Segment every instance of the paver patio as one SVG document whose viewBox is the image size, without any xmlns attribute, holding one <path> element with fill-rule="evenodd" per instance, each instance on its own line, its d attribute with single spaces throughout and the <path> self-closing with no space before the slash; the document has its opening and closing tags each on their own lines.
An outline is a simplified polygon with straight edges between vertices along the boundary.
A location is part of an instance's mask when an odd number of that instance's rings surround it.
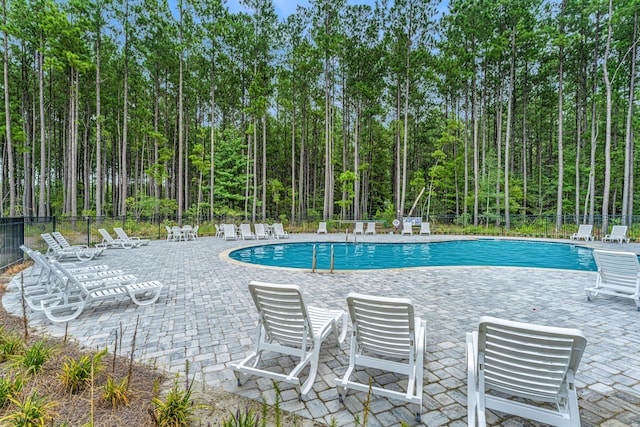
<svg viewBox="0 0 640 427">
<path fill-rule="evenodd" d="M 582 329 L 588 338 L 586 352 L 576 376 L 583 426 L 640 426 L 640 313 L 632 302 L 626 299 L 602 296 L 588 302 L 583 288 L 595 282 L 595 272 L 489 267 L 467 268 L 436 268 L 336 273 L 319 273 L 258 267 L 230 262 L 221 254 L 232 248 L 258 244 L 254 241 L 227 241 L 213 237 L 203 237 L 196 241 L 182 242 L 152 241 L 149 246 L 133 249 L 111 249 L 103 256 L 89 264 L 105 264 L 135 275 L 142 280 L 160 280 L 166 286 L 158 302 L 150 306 L 139 307 L 129 302 L 105 302 L 92 305 L 68 325 L 68 333 L 89 348 L 114 347 L 116 336 L 124 330 L 121 354 L 129 353 L 134 330 L 138 322 L 135 359 L 173 373 L 184 374 L 187 364 L 192 376 L 208 385 L 256 399 L 265 398 L 272 404 L 276 393 L 270 380 L 251 378 L 238 388 L 228 364 L 244 357 L 251 350 L 257 316 L 246 285 L 252 280 L 299 284 L 308 303 L 331 308 L 346 308 L 346 296 L 350 291 L 386 296 L 406 296 L 412 298 L 417 314 L 428 321 L 422 423 L 416 423 L 408 406 L 396 401 L 374 397 L 370 403 L 369 426 L 398 426 L 402 420 L 409 425 L 466 426 L 466 390 L 465 333 L 474 329 L 480 316 L 489 315 L 521 321 Z M 326 342 L 322 349 L 319 373 L 313 389 L 304 401 L 299 402 L 293 386 L 282 385 L 281 408 L 329 424 L 334 418 L 339 426 L 354 426 L 354 416 L 362 413 L 366 393 L 350 392 L 343 404 L 339 402 L 333 379 L 345 373 L 348 362 L 349 343 L 349 338 L 340 346 Z M 403 242 L 432 241 L 452 236 L 407 236 L 379 234 L 374 236 L 358 236 L 358 241 Z M 29 323 L 51 335 L 64 335 L 64 324 L 51 324 L 42 313 L 33 312 L 29 314 Z M 343 234 L 292 234 L 289 241 L 346 241 Z M 21 311 L 18 292 L 12 285 L 2 300 L 6 309 L 18 315 Z M 491 418 L 487 421 L 495 425 L 532 425 L 520 418 Z M 595 247 L 640 251 L 640 244 L 591 244 Z M 290 366 L 292 361 L 285 357 L 271 357 L 265 360 L 276 368 Z M 376 375 L 376 381 L 394 383 L 398 378 Z"/>
</svg>

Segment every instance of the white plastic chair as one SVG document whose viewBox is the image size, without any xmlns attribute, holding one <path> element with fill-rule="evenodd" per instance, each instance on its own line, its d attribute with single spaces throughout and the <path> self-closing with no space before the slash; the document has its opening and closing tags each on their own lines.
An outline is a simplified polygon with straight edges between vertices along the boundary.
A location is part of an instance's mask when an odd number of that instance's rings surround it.
<svg viewBox="0 0 640 427">
<path fill-rule="evenodd" d="M 486 426 L 486 409 L 514 415 L 550 425 L 580 427 L 580 419 L 575 381 L 574 377 L 586 345 L 586 338 L 580 330 L 536 325 L 482 316 L 477 331 L 467 333 L 467 360 L 468 378 L 467 389 L 469 426 Z M 552 404 L 545 407 L 540 404 Z"/>
<path fill-rule="evenodd" d="M 148 245 L 151 241 L 148 239 L 140 239 L 142 238 L 135 236 L 130 238 L 127 234 L 123 229 L 119 227 L 114 227 L 114 231 L 118 237 L 118 239 L 125 241 L 129 241 L 133 243 L 135 248 L 136 247 L 144 245 Z"/>
<path fill-rule="evenodd" d="M 602 242 L 608 242 L 618 241 L 618 243 L 623 243 L 623 240 L 626 244 L 631 240 L 626 236 L 627 230 L 627 226 L 613 226 L 610 234 L 605 235 L 602 239 Z"/>
<path fill-rule="evenodd" d="M 426 335 L 426 322 L 415 316 L 413 305 L 410 299 L 377 297 L 351 293 L 346 297 L 353 329 L 350 350 L 349 366 L 343 378 L 336 380 L 340 401 L 343 401 L 349 388 L 386 397 L 403 400 L 416 406 L 414 413 L 419 422 L 422 408 L 423 370 Z M 405 390 L 366 383 L 357 381 L 365 376 L 356 372 L 356 368 L 372 368 L 397 374 L 407 377 L 407 385 Z"/>
<path fill-rule="evenodd" d="M 327 223 L 325 222 L 320 222 L 317 230 L 317 234 L 327 234 Z"/>
<path fill-rule="evenodd" d="M 103 252 L 105 248 L 101 246 L 91 247 L 87 245 L 81 244 L 72 245 L 60 232 L 55 231 L 50 234 L 58 243 L 63 250 L 69 250 L 74 251 L 79 250 L 83 250 L 85 255 L 86 254 L 94 253 L 94 257 L 100 256 Z"/>
<path fill-rule="evenodd" d="M 89 261 L 99 254 L 97 251 L 80 247 L 76 247 L 62 248 L 58 242 L 53 237 L 50 233 L 43 233 L 41 236 L 48 246 L 46 256 L 51 257 L 57 260 L 60 260 L 68 258 L 75 258 L 81 261 Z"/>
<path fill-rule="evenodd" d="M 235 240 L 237 239 L 236 228 L 234 224 L 223 224 L 223 236 L 224 240 Z"/>
<path fill-rule="evenodd" d="M 48 299 L 41 301 L 41 307 L 47 317 L 53 322 L 67 322 L 76 318 L 81 314 L 85 306 L 93 301 L 108 300 L 118 300 L 124 297 L 141 306 L 154 303 L 159 297 L 163 287 L 162 283 L 157 281 L 137 282 L 135 276 L 124 276 L 84 282 L 80 281 L 64 267 L 56 261 L 52 261 L 53 272 L 59 282 L 63 284 L 59 286 L 60 291 L 55 293 Z"/>
<path fill-rule="evenodd" d="M 135 247 L 135 243 L 130 241 L 126 241 L 121 239 L 115 239 L 104 229 L 98 229 L 98 233 L 99 232 L 103 238 L 102 244 L 109 248 L 120 248 L 129 249 Z"/>
<path fill-rule="evenodd" d="M 367 222 L 367 227 L 365 231 L 365 234 L 370 234 L 375 235 L 376 233 L 376 223 L 374 222 Z"/>
<path fill-rule="evenodd" d="M 639 311 L 640 309 L 640 264 L 637 254 L 630 252 L 614 251 L 594 250 L 593 255 L 598 269 L 596 282 L 595 286 L 586 288 L 587 297 L 589 301 L 595 296 L 599 294 L 622 297 L 632 299 L 635 303 Z"/>
<path fill-rule="evenodd" d="M 571 240 L 578 240 L 582 239 L 586 241 L 593 240 L 595 239 L 592 235 L 592 231 L 593 225 L 587 224 L 581 224 L 577 232 L 572 234 L 570 237 Z"/>
<path fill-rule="evenodd" d="M 242 240 L 252 239 L 256 239 L 256 236 L 251 230 L 250 224 L 249 224 L 244 223 L 240 225 L 240 233 Z"/>
<path fill-rule="evenodd" d="M 260 223 L 256 223 L 255 225 L 254 223 L 255 234 L 257 239 L 268 239 L 269 236 L 265 229 L 265 228 L 264 224 Z"/>
<path fill-rule="evenodd" d="M 364 223 L 362 222 L 355 222 L 355 224 L 353 234 L 359 234 L 363 235 L 364 233 Z"/>
<path fill-rule="evenodd" d="M 419 234 L 422 235 L 431 235 L 430 224 L 429 222 L 422 222 L 421 225 Z"/>
<path fill-rule="evenodd" d="M 231 365 L 239 386 L 244 375 L 254 375 L 296 385 L 301 400 L 310 391 L 314 383 L 318 368 L 320 347 L 329 334 L 333 333 L 338 343 L 342 342 L 346 334 L 346 317 L 343 310 L 331 310 L 305 305 L 299 286 L 252 282 L 249 286 L 249 290 L 259 315 L 254 351 L 240 362 Z M 287 373 L 278 373 L 258 367 L 262 354 L 266 351 L 288 355 L 298 360 L 293 369 Z M 310 370 L 306 380 L 302 385 L 298 375 L 309 364 Z M 338 327 L 342 322 L 342 333 L 338 335 Z"/>
<path fill-rule="evenodd" d="M 274 223 L 273 226 L 273 232 L 274 236 L 278 239 L 282 239 L 287 238 L 289 237 L 288 233 L 284 230 L 282 223 Z"/>
<path fill-rule="evenodd" d="M 401 233 L 401 235 L 407 234 L 412 235 L 412 223 L 410 222 L 403 222 L 403 227 Z"/>
</svg>

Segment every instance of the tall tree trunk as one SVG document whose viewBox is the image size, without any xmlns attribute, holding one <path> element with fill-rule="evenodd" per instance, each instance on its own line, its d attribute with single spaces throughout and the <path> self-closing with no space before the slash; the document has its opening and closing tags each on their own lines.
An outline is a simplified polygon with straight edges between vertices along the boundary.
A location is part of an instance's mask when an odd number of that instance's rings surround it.
<svg viewBox="0 0 640 427">
<path fill-rule="evenodd" d="M 496 179 L 496 226 L 500 226 L 501 221 L 500 217 L 501 211 L 500 193 L 501 187 L 501 176 L 502 154 L 502 126 L 503 104 L 503 96 L 504 82 L 502 79 L 499 84 L 496 118 L 496 122 L 495 137 L 497 145 L 497 156 Z"/>
<path fill-rule="evenodd" d="M 624 174 L 623 199 L 622 212 L 622 224 L 629 226 L 631 225 L 632 209 L 631 209 L 633 197 L 633 188 L 631 183 L 632 177 L 634 152 L 633 154 L 633 118 L 635 94 L 636 47 L 634 44 L 631 49 L 630 68 L 629 93 L 626 126 L 625 149 Z M 636 6 L 634 13 L 634 27 L 632 40 L 635 42 L 637 35 L 638 19 L 638 10 Z"/>
<path fill-rule="evenodd" d="M 291 217 L 291 222 L 296 223 L 296 194 L 295 192 L 296 188 L 295 153 L 295 129 L 296 131 L 295 122 L 296 118 L 295 109 L 296 109 L 295 102 L 295 88 L 292 88 L 292 100 L 291 123 L 291 209 L 290 213 Z"/>
<path fill-rule="evenodd" d="M 183 2 L 180 0 L 179 7 L 179 47 L 180 51 L 179 56 L 179 78 L 178 101 L 178 164 L 177 203 L 178 207 L 177 218 L 178 225 L 182 225 L 182 221 L 184 208 L 183 156 L 184 156 L 183 148 L 184 140 L 184 124 L 183 97 L 184 57 L 183 34 Z"/>
<path fill-rule="evenodd" d="M 128 120 L 128 50 L 129 39 L 128 10 L 128 2 L 126 2 L 125 11 L 125 23 L 124 62 L 123 91 L 123 117 L 122 132 L 120 172 L 120 176 L 119 215 L 123 216 L 126 215 L 127 184 L 128 178 L 127 168 Z"/>
<path fill-rule="evenodd" d="M 605 171 L 602 207 L 602 232 L 606 234 L 608 227 L 608 217 L 610 193 L 611 181 L 611 137 L 612 115 L 612 92 L 608 69 L 608 59 L 610 50 L 612 35 L 612 30 L 613 0 L 609 0 L 609 6 L 608 29 L 605 52 L 602 65 L 603 67 L 603 75 L 605 83 L 606 97 L 606 113 L 605 136 Z"/>
<path fill-rule="evenodd" d="M 354 186 L 354 204 L 353 208 L 354 220 L 362 219 L 360 207 L 360 170 L 359 142 L 360 136 L 360 102 L 357 101 L 355 116 L 354 155 L 354 171 L 355 175 Z"/>
<path fill-rule="evenodd" d="M 395 144 L 395 181 L 394 185 L 395 203 L 396 214 L 399 219 L 403 215 L 400 210 L 401 190 L 401 161 L 402 157 L 401 142 L 401 84 L 399 77 L 396 83 L 396 121 Z"/>
<path fill-rule="evenodd" d="M 211 113 L 210 152 L 210 172 L 209 170 L 210 178 L 209 177 L 210 185 L 210 193 L 209 197 L 210 209 L 209 219 L 213 222 L 215 211 L 214 212 L 215 192 L 214 194 L 215 187 L 215 167 L 214 163 L 215 157 L 215 111 L 216 107 L 215 96 L 215 78 L 216 74 L 215 59 L 215 55 L 212 51 L 211 78 Z"/>
<path fill-rule="evenodd" d="M 332 210 L 333 198 L 332 186 L 333 175 L 332 160 L 333 154 L 331 148 L 331 122 L 330 71 L 330 55 L 329 46 L 325 46 L 324 59 L 324 82 L 325 114 L 325 175 L 324 184 L 325 190 L 323 208 L 323 220 L 329 219 Z M 329 16 L 328 4 L 325 11 L 324 26 L 325 37 L 329 37 L 330 33 Z"/>
<path fill-rule="evenodd" d="M 6 151 L 9 187 L 9 199 L 10 201 L 9 216 L 13 217 L 16 213 L 16 178 L 14 168 L 14 164 L 11 129 L 11 114 L 9 88 L 9 67 L 8 44 L 7 22 L 6 15 L 6 0 L 2 1 L 3 24 L 4 28 L 3 33 L 4 37 L 3 42 L 4 86 L 5 112 L 5 117 Z"/>
<path fill-rule="evenodd" d="M 595 44 L 594 49 L 592 75 L 592 91 L 591 122 L 591 139 L 590 144 L 591 150 L 589 172 L 589 177 L 587 193 L 585 197 L 585 218 L 587 214 L 587 202 L 589 205 L 589 216 L 588 223 L 593 225 L 595 213 L 595 169 L 598 127 L 597 124 L 597 77 L 599 48 L 598 44 L 600 27 L 600 14 L 597 10 L 595 20 L 596 26 L 594 38 Z"/>
<path fill-rule="evenodd" d="M 474 187 L 473 226 L 478 227 L 479 203 L 479 157 L 478 134 L 478 112 L 477 87 L 475 67 L 474 68 L 474 72 L 472 78 L 472 102 L 471 115 L 473 137 L 472 135 L 473 143 L 473 165 Z M 474 54 L 473 56 L 475 59 L 475 36 L 472 40 L 472 50 Z"/>
<path fill-rule="evenodd" d="M 513 101 L 515 94 L 515 59 L 516 53 L 515 48 L 516 30 L 515 25 L 512 31 L 511 58 L 509 85 L 507 109 L 506 131 L 505 138 L 504 172 L 504 191 L 505 227 L 508 231 L 510 228 L 510 208 L 509 189 L 510 185 L 509 181 L 510 163 L 510 156 L 512 117 Z"/>
<path fill-rule="evenodd" d="M 563 76 L 564 54 L 564 40 L 561 40 L 559 47 L 559 59 L 558 82 L 558 173 L 557 198 L 556 203 L 557 207 L 556 216 L 556 233 L 562 229 L 563 195 L 564 161 L 563 156 Z M 564 36 L 564 12 L 567 0 L 563 0 L 561 4 L 560 21 L 560 37 Z"/>
<path fill-rule="evenodd" d="M 410 80 L 410 61 L 412 45 L 412 11 L 413 3 L 410 7 L 407 37 L 406 65 L 405 76 L 404 107 L 404 119 L 402 161 L 402 166 L 401 195 L 399 211 L 402 216 L 404 216 L 404 208 L 406 196 L 407 179 L 408 143 L 408 130 L 409 126 L 408 119 L 409 102 Z"/>
<path fill-rule="evenodd" d="M 267 192 L 267 152 L 266 148 L 267 142 L 267 118 L 266 113 L 263 113 L 262 120 L 263 127 L 262 128 L 262 193 L 262 203 L 261 216 L 263 221 L 266 221 Z"/>
<path fill-rule="evenodd" d="M 251 221 L 255 223 L 256 217 L 257 201 L 258 183 L 257 181 L 258 177 L 257 160 L 258 154 L 257 150 L 258 142 L 258 121 L 254 114 L 253 121 L 253 158 L 252 167 L 253 171 L 252 178 L 253 179 L 252 186 L 252 210 Z"/>
<path fill-rule="evenodd" d="M 44 107 L 45 102 L 44 95 L 44 58 L 43 54 L 44 46 L 44 36 L 41 32 L 40 39 L 40 48 L 37 53 L 38 61 L 38 76 L 40 131 L 40 167 L 38 216 L 43 217 L 47 216 L 46 203 L 46 188 L 49 182 L 49 177 L 47 165 L 46 146 L 45 107 Z"/>
</svg>

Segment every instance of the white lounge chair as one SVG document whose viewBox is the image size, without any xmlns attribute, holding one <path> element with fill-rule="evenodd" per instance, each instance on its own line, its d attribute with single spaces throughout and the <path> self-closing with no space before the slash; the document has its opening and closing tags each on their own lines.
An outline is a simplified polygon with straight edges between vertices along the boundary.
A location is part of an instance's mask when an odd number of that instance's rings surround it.
<svg viewBox="0 0 640 427">
<path fill-rule="evenodd" d="M 256 223 L 255 225 L 254 223 L 255 234 L 257 239 L 268 239 L 269 236 L 266 231 L 265 228 L 264 224 L 260 223 Z"/>
<path fill-rule="evenodd" d="M 127 234 L 122 228 L 118 227 L 114 227 L 114 231 L 118 237 L 118 239 L 125 241 L 129 241 L 133 243 L 135 247 L 146 245 L 150 243 L 150 239 L 140 239 L 142 238 L 136 236 L 130 237 Z"/>
<path fill-rule="evenodd" d="M 363 235 L 364 233 L 364 223 L 362 222 L 355 222 L 354 231 L 353 229 L 353 234 L 359 234 Z"/>
<path fill-rule="evenodd" d="M 376 223 L 374 222 L 367 222 L 367 227 L 365 231 L 365 234 L 370 234 L 375 235 L 376 233 Z"/>
<path fill-rule="evenodd" d="M 63 249 L 72 250 L 76 250 L 79 248 L 85 251 L 85 253 L 91 252 L 95 252 L 94 258 L 99 256 L 104 252 L 105 247 L 101 246 L 91 247 L 87 245 L 81 244 L 71 245 L 67 240 L 60 232 L 55 231 L 50 234 L 58 243 Z"/>
<path fill-rule="evenodd" d="M 231 365 L 239 386 L 243 375 L 255 375 L 296 385 L 300 398 L 306 396 L 313 386 L 318 369 L 320 346 L 329 334 L 333 333 L 338 343 L 342 342 L 346 334 L 346 317 L 343 310 L 331 310 L 305 305 L 299 286 L 251 282 L 249 286 L 249 290 L 259 315 L 255 347 L 251 354 L 239 363 Z M 258 367 L 263 352 L 275 352 L 290 356 L 298 360 L 292 370 L 287 373 L 278 373 Z M 299 376 L 306 365 L 310 365 L 309 375 L 302 385 Z M 342 334 L 338 334 L 339 323 L 342 323 Z"/>
<path fill-rule="evenodd" d="M 593 255 L 598 269 L 596 282 L 595 286 L 586 288 L 587 297 L 589 301 L 595 296 L 599 294 L 617 296 L 632 299 L 635 303 L 638 310 L 640 310 L 640 264 L 637 254 L 630 252 L 614 251 L 594 250 Z"/>
<path fill-rule="evenodd" d="M 50 233 L 43 233 L 41 236 L 48 246 L 46 256 L 53 258 L 57 260 L 62 260 L 68 258 L 75 258 L 81 261 L 89 261 L 99 254 L 98 252 L 80 247 L 76 247 L 62 248 L 58 242 L 53 237 Z"/>
<path fill-rule="evenodd" d="M 317 234 L 327 234 L 327 223 L 325 222 L 319 222 L 319 225 L 317 230 Z"/>
<path fill-rule="evenodd" d="M 618 241 L 618 243 L 623 243 L 623 242 L 627 243 L 631 240 L 626 236 L 627 230 L 627 226 L 613 226 L 610 234 L 605 235 L 602 239 L 602 242 L 608 242 Z"/>
<path fill-rule="evenodd" d="M 401 233 L 401 235 L 408 234 L 408 235 L 412 235 L 412 223 L 410 222 L 403 222 L 403 227 Z"/>
<path fill-rule="evenodd" d="M 224 233 L 223 229 L 223 225 L 214 224 L 216 231 L 216 237 L 223 237 Z"/>
<path fill-rule="evenodd" d="M 422 222 L 421 225 L 419 234 L 422 235 L 431 235 L 430 224 L 429 222 Z"/>
<path fill-rule="evenodd" d="M 236 240 L 237 238 L 236 228 L 234 224 L 223 224 L 223 236 L 224 240 Z"/>
<path fill-rule="evenodd" d="M 109 248 L 120 248 L 129 249 L 135 247 L 134 243 L 130 241 L 126 241 L 121 239 L 115 239 L 109 234 L 107 230 L 103 229 L 98 229 L 98 233 L 99 232 L 103 238 L 102 244 Z"/>
<path fill-rule="evenodd" d="M 578 240 L 582 239 L 586 241 L 593 240 L 595 239 L 592 235 L 592 231 L 593 225 L 587 224 L 581 224 L 577 232 L 572 234 L 570 237 L 571 240 Z"/>
<path fill-rule="evenodd" d="M 481 317 L 478 330 L 467 334 L 467 374 L 468 426 L 486 426 L 485 410 L 489 409 L 515 415 L 549 425 L 579 427 L 580 419 L 575 381 L 574 377 L 586 345 L 586 338 L 580 330 L 536 325 L 487 317 Z M 556 405 L 546 407 L 541 407 L 539 403 L 550 403 Z"/>
<path fill-rule="evenodd" d="M 282 239 L 287 238 L 289 237 L 288 233 L 284 230 L 282 223 L 274 223 L 273 226 L 273 233 L 277 240 L 278 239 Z"/>
<path fill-rule="evenodd" d="M 416 406 L 414 413 L 419 422 L 422 408 L 423 369 L 426 334 L 426 323 L 416 316 L 410 299 L 402 298 L 393 298 L 375 297 L 355 293 L 351 293 L 346 297 L 353 329 L 350 349 L 349 366 L 343 378 L 336 380 L 340 401 L 343 401 L 349 388 L 360 391 L 406 401 Z M 373 384 L 361 380 L 367 377 L 361 373 L 356 373 L 356 368 L 372 368 L 399 374 L 408 378 L 405 390 Z"/>
<path fill-rule="evenodd" d="M 52 261 L 54 272 L 60 282 L 65 284 L 61 291 L 50 298 L 41 302 L 42 309 L 47 317 L 53 322 L 67 322 L 76 318 L 81 314 L 85 306 L 93 301 L 108 300 L 118 300 L 124 297 L 141 306 L 154 303 L 160 296 L 163 286 L 159 281 L 135 282 L 135 276 L 130 280 L 113 280 L 109 279 L 101 281 L 83 282 L 79 281 L 60 264 L 56 261 Z"/>
<path fill-rule="evenodd" d="M 251 230 L 250 224 L 248 224 L 244 223 L 240 225 L 240 235 L 242 239 L 243 240 L 252 239 L 256 239 L 256 236 Z"/>
</svg>

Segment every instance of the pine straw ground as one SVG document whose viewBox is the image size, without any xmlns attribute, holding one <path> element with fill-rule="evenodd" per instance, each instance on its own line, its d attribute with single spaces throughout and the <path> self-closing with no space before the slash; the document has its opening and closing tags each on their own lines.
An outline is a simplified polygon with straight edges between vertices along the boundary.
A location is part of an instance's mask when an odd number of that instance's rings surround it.
<svg viewBox="0 0 640 427">
<path fill-rule="evenodd" d="M 61 426 L 89 426 L 93 417 L 93 426 L 115 427 L 120 426 L 156 426 L 152 397 L 158 397 L 163 401 L 166 394 L 174 385 L 176 378 L 152 368 L 130 361 L 127 357 L 106 354 L 102 359 L 103 370 L 94 377 L 94 385 L 76 393 L 67 392 L 60 379 L 62 368 L 71 359 L 76 360 L 92 352 L 70 339 L 47 337 L 42 332 L 26 326 L 28 346 L 45 338 L 46 345 L 56 347 L 53 355 L 38 374 L 26 381 L 17 400 L 22 401 L 25 396 L 30 396 L 35 389 L 38 395 L 54 405 L 53 410 L 54 416 L 46 425 Z M 258 413 L 262 411 L 261 404 L 223 390 L 210 388 L 194 383 L 192 387 L 193 393 L 194 414 L 188 426 L 219 426 L 239 409 L 243 413 L 248 406 Z M 108 376 L 120 381 L 130 372 L 131 376 L 128 394 L 128 404 L 112 408 L 102 397 L 102 388 Z M 25 323 L 23 318 L 8 313 L 0 303 L 0 326 L 6 332 L 25 337 Z M 280 412 L 277 417 L 273 408 L 269 408 L 269 425 L 296 426 L 318 426 L 319 424 L 293 415 Z M 24 266 L 15 266 L 0 274 L 0 299 L 6 289 L 6 285 Z M 0 362 L 0 375 L 6 377 L 12 375 L 13 370 L 10 361 Z M 12 403 L 0 409 L 0 420 L 16 410 Z M 178 380 L 182 391 L 186 385 L 186 375 L 181 374 Z"/>
</svg>

